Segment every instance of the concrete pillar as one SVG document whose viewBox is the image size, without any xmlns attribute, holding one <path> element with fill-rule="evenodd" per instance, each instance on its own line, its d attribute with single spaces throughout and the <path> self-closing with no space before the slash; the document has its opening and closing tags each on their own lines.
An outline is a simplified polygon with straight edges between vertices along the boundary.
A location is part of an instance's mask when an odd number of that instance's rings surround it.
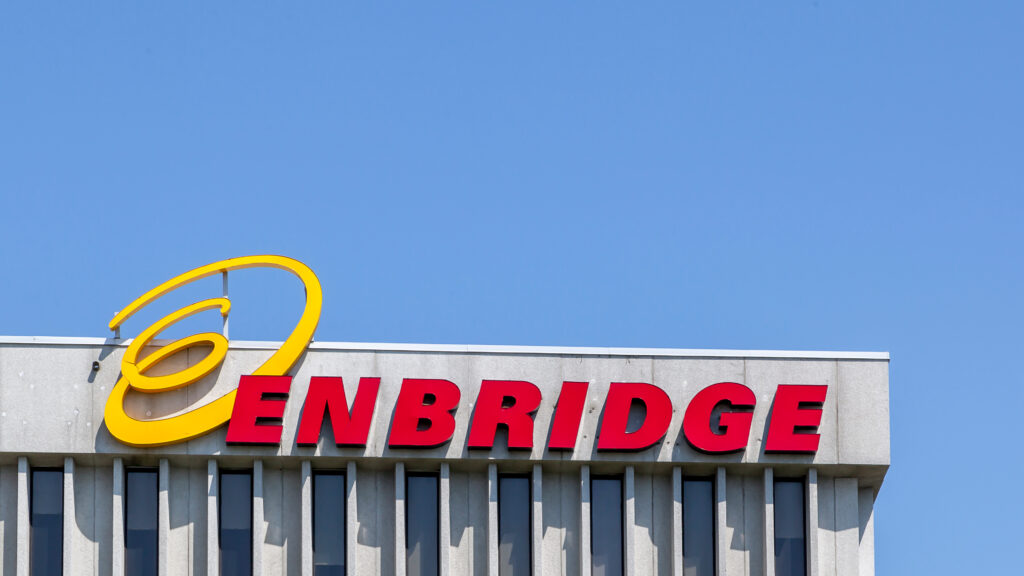
<svg viewBox="0 0 1024 576">
<path fill-rule="evenodd" d="M 30 534 L 29 469 L 27 457 L 18 457 L 17 530 L 17 553 L 16 566 L 17 576 L 29 576 L 30 552 L 29 540 Z"/>
<path fill-rule="evenodd" d="M 726 576 L 727 572 L 728 551 L 731 544 L 728 539 L 727 520 L 727 479 L 725 467 L 717 467 L 714 493 L 715 497 L 715 543 L 716 575 L 721 576 Z"/>
<path fill-rule="evenodd" d="M 820 576 L 835 576 L 836 572 L 835 535 L 835 501 L 834 478 L 820 474 L 817 480 L 818 496 L 818 506 L 817 537 L 818 555 L 813 561 L 817 563 Z"/>
<path fill-rule="evenodd" d="M 673 510 L 671 531 L 672 545 L 672 576 L 683 576 L 683 532 L 682 475 L 682 469 L 677 466 L 672 468 L 672 486 Z"/>
<path fill-rule="evenodd" d="M 764 572 L 765 576 L 775 576 L 775 554 L 774 543 L 775 539 L 774 524 L 774 477 L 772 468 L 766 468 L 764 475 L 765 526 L 764 531 Z"/>
<path fill-rule="evenodd" d="M 488 576 L 498 576 L 499 570 L 498 504 L 498 476 L 496 464 L 488 464 L 488 515 L 487 538 L 488 562 L 487 560 L 488 572 Z"/>
<path fill-rule="evenodd" d="M 543 572 L 543 496 L 542 488 L 543 472 L 541 464 L 534 464 L 532 472 L 532 488 L 531 492 L 532 506 L 532 524 L 531 528 L 532 546 L 532 576 L 541 576 Z"/>
<path fill-rule="evenodd" d="M 590 479 L 590 470 L 589 466 L 585 465 L 581 467 L 580 480 L 580 572 L 581 576 L 592 576 L 591 539 L 591 502 Z"/>
<path fill-rule="evenodd" d="M 357 467 L 354 461 L 347 462 L 346 475 L 346 554 L 345 561 L 347 574 L 359 574 L 356 564 L 356 551 L 359 526 L 358 520 L 357 475 Z"/>
<path fill-rule="evenodd" d="M 112 576 L 125 576 L 125 539 L 124 528 L 125 524 L 124 491 L 125 475 L 123 461 L 120 457 L 113 460 L 113 475 L 112 484 L 113 488 L 112 531 Z"/>
<path fill-rule="evenodd" d="M 764 480 L 761 474 L 742 477 L 743 491 L 742 497 L 743 509 L 743 541 L 746 554 L 746 576 L 764 576 L 765 565 L 766 561 L 764 557 L 766 548 L 764 542 L 765 513 L 764 490 Z"/>
<path fill-rule="evenodd" d="M 635 576 L 636 572 L 635 561 L 635 546 L 636 504 L 635 470 L 633 466 L 626 466 L 624 476 L 624 514 L 623 523 L 624 541 L 623 560 L 625 567 L 625 576 Z"/>
<path fill-rule="evenodd" d="M 208 463 L 207 480 L 207 576 L 219 576 L 219 517 L 218 510 L 219 482 L 218 465 L 216 460 L 210 459 Z"/>
<path fill-rule="evenodd" d="M 872 488 L 859 488 L 859 495 L 860 540 L 859 551 L 859 562 L 860 576 L 875 576 L 874 552 L 874 519 L 873 512 L 874 492 Z"/>
<path fill-rule="evenodd" d="M 73 540 L 75 527 L 75 509 L 74 486 L 75 463 L 72 457 L 65 457 L 64 461 L 63 482 L 63 522 L 62 541 L 63 555 L 62 560 L 63 574 L 71 574 L 74 570 L 74 564 L 72 563 L 74 544 Z"/>
<path fill-rule="evenodd" d="M 807 571 L 807 576 L 820 576 L 820 567 L 818 561 L 818 482 L 816 469 L 812 468 L 808 472 L 806 480 L 805 497 L 805 524 Z"/>
<path fill-rule="evenodd" d="M 858 483 L 856 478 L 835 478 L 835 498 L 836 576 L 860 576 L 859 562 L 860 552 L 859 548 L 860 524 Z"/>
<path fill-rule="evenodd" d="M 750 551 L 747 536 L 744 530 L 746 510 L 746 497 L 744 489 L 744 478 L 737 474 L 728 474 L 726 480 L 727 489 L 725 498 L 727 511 L 726 521 L 720 525 L 724 527 L 724 534 L 717 539 L 725 544 L 726 574 L 749 574 Z"/>
<path fill-rule="evenodd" d="M 631 552 L 634 574 L 645 575 L 657 574 L 661 576 L 669 576 L 671 569 L 670 561 L 671 545 L 670 539 L 672 507 L 671 482 L 670 476 L 666 477 L 657 470 L 636 465 L 635 482 L 635 513 L 633 534 L 634 544 Z"/>
<path fill-rule="evenodd" d="M 169 496 L 170 476 L 168 459 L 164 458 L 159 460 L 158 479 L 158 576 L 169 576 L 168 563 L 168 557 L 170 533 L 170 505 Z"/>
<path fill-rule="evenodd" d="M 259 459 L 255 459 L 253 466 L 252 489 L 253 502 L 252 533 L 252 576 L 263 576 L 263 546 L 265 538 L 263 480 L 263 462 Z"/>
<path fill-rule="evenodd" d="M 405 485 L 405 470 L 404 463 L 398 462 L 395 466 L 395 522 L 394 526 L 395 540 L 395 572 L 396 576 L 406 576 L 406 552 L 405 529 L 405 514 L 406 510 L 405 501 L 406 496 Z"/>
<path fill-rule="evenodd" d="M 313 565 L 312 502 L 312 473 L 310 460 L 302 460 L 301 465 L 301 530 L 300 536 L 301 558 L 301 576 L 313 576 Z"/>
<path fill-rule="evenodd" d="M 451 540 L 451 517 L 450 494 L 450 468 L 448 463 L 442 463 L 440 467 L 439 488 L 440 495 L 439 502 L 439 521 L 440 525 L 439 546 L 440 576 L 449 576 L 450 572 Z"/>
</svg>

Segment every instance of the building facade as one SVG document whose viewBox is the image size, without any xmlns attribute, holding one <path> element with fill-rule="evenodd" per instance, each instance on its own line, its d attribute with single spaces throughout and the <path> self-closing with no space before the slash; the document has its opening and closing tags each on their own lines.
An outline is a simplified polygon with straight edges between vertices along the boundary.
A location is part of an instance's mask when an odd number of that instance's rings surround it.
<svg viewBox="0 0 1024 576">
<path fill-rule="evenodd" d="M 578 576 L 655 575 L 690 576 L 869 576 L 874 574 L 874 502 L 890 462 L 888 354 L 876 353 L 434 346 L 313 342 L 283 375 L 260 374 L 283 344 L 233 342 L 216 367 L 204 360 L 218 344 L 206 340 L 166 352 L 157 366 L 144 365 L 166 343 L 151 341 L 139 359 L 129 358 L 130 340 L 5 338 L 0 341 L 0 566 L 8 575 L 217 575 Z M 229 396 L 230 421 L 205 430 L 195 410 Z"/>
</svg>

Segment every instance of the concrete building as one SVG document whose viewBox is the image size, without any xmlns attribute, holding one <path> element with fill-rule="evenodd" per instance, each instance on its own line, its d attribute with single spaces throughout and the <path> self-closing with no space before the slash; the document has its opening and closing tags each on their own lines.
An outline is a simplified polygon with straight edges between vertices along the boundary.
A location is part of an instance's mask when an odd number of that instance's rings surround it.
<svg viewBox="0 0 1024 576">
<path fill-rule="evenodd" d="M 239 391 L 230 424 L 181 442 L 160 446 L 131 446 L 109 432 L 110 397 L 125 368 L 126 341 L 82 338 L 0 338 L 0 568 L 3 574 L 196 575 L 482 575 L 607 576 L 616 575 L 869 576 L 874 574 L 873 504 L 889 465 L 888 354 L 874 353 L 441 346 L 313 342 L 292 370 L 285 404 L 283 393 L 249 394 L 251 414 L 239 416 L 244 391 Z M 233 341 L 221 366 L 190 385 L 159 393 L 126 392 L 122 412 L 140 422 L 176 416 L 239 388 L 241 376 L 253 374 L 280 344 Z M 311 377 L 341 377 L 351 417 L 342 423 L 335 403 L 327 416 L 310 394 Z M 455 409 L 418 412 L 449 397 L 428 386 L 399 410 L 399 394 L 421 381 L 456 385 Z M 200 364 L 210 350 L 190 347 L 164 359 L 149 375 L 172 374 Z M 711 419 L 695 398 L 716 383 L 733 383 L 753 393 L 752 410 L 734 397 L 702 397 Z M 299 444 L 301 421 L 324 418 L 315 446 Z M 362 380 L 380 378 L 374 404 L 360 404 L 356 390 L 373 388 Z M 358 412 L 370 405 L 365 441 L 360 446 Z M 355 436 L 349 445 L 337 446 L 339 422 Z M 487 380 L 498 400 L 488 409 L 481 391 Z M 475 425 L 492 447 L 470 447 Z M 579 395 L 580 425 L 573 431 L 573 389 Z M 825 399 L 781 395 L 797 393 L 800 384 Z M 541 393 L 536 411 L 525 405 L 534 388 Z M 742 439 L 739 448 L 715 444 L 727 437 Z M 512 420 L 516 401 L 530 419 Z M 226 442 L 234 426 L 245 444 Z M 256 430 L 267 432 L 273 441 L 254 442 Z M 455 420 L 447 436 L 445 413 Z M 486 409 L 498 425 L 488 429 Z M 620 382 L 615 403 L 608 394 Z M 621 415 L 626 428 L 612 430 Z"/>
</svg>

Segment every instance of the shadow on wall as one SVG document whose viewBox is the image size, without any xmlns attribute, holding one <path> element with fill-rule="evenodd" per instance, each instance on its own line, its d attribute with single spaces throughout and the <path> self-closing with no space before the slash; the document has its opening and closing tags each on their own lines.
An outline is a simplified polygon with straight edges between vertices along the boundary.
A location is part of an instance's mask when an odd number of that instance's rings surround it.
<svg viewBox="0 0 1024 576">
<path fill-rule="evenodd" d="M 103 494 L 112 494 L 112 467 L 86 467 L 76 466 L 73 477 L 74 521 L 78 531 L 73 536 L 71 546 L 63 553 L 81 555 L 82 548 L 79 538 L 83 538 L 93 545 L 88 548 L 89 556 L 95 551 L 99 576 L 111 576 L 112 562 L 112 531 L 102 528 L 112 526 L 113 511 L 110 500 L 99 496 Z M 6 542 L 8 535 L 15 536 L 16 530 L 5 531 L 5 546 L 9 545 L 11 550 L 15 549 L 16 544 Z M 13 554 L 5 559 L 4 573 L 14 573 L 13 565 L 9 569 L 7 565 L 9 559 L 13 563 Z M 92 564 L 92 557 L 80 560 Z M 11 522 L 10 527 L 14 527 L 15 523 Z"/>
<path fill-rule="evenodd" d="M 633 563 L 638 567 L 638 573 L 643 573 L 639 568 L 648 568 L 655 574 L 671 574 L 671 559 L 672 551 L 671 540 L 673 516 L 673 507 L 665 504 L 673 502 L 672 485 L 672 476 L 665 474 L 644 474 L 636 473 L 634 482 L 635 524 L 637 528 L 646 531 L 646 537 L 634 540 L 639 544 L 650 542 L 650 563 L 639 556 L 647 551 L 639 548 L 634 553 L 638 558 Z"/>
<path fill-rule="evenodd" d="M 359 468 L 357 472 L 357 482 L 359 486 L 357 493 L 357 518 L 359 527 L 356 539 L 359 545 L 376 549 L 376 554 L 380 568 L 378 574 L 395 574 L 395 560 L 394 555 L 395 543 L 393 530 L 395 515 L 395 490 L 393 470 L 371 470 Z M 367 560 L 363 558 L 358 561 L 362 563 Z"/>
<path fill-rule="evenodd" d="M 487 503 L 489 498 L 487 475 L 485 471 L 460 471 L 452 470 L 450 481 L 451 527 L 452 532 L 451 543 L 452 547 L 451 564 L 462 564 L 462 569 L 456 572 L 471 574 L 487 574 L 487 530 L 481 528 L 487 526 L 489 507 L 481 503 Z M 471 542 L 472 548 L 466 548 Z"/>
</svg>

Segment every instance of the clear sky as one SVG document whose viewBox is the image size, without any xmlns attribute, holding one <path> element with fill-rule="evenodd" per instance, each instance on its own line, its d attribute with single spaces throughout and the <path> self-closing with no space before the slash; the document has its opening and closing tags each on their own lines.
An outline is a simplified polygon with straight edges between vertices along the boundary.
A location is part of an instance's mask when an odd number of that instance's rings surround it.
<svg viewBox="0 0 1024 576">
<path fill-rule="evenodd" d="M 818 2 L 412 3 L 279 2 L 3 2 L 0 10 L 0 334 L 102 336 L 113 313 L 154 284 L 193 267 L 230 256 L 276 252 L 304 260 L 318 272 L 327 297 L 317 339 L 343 341 L 707 348 L 877 350 L 891 352 L 892 466 L 876 506 L 878 574 L 1019 574 L 1022 504 L 1021 437 L 1024 249 L 1024 4 L 1015 1 Z M 270 273 L 244 272 L 232 278 L 232 338 L 281 340 L 298 312 L 297 283 Z"/>
</svg>

